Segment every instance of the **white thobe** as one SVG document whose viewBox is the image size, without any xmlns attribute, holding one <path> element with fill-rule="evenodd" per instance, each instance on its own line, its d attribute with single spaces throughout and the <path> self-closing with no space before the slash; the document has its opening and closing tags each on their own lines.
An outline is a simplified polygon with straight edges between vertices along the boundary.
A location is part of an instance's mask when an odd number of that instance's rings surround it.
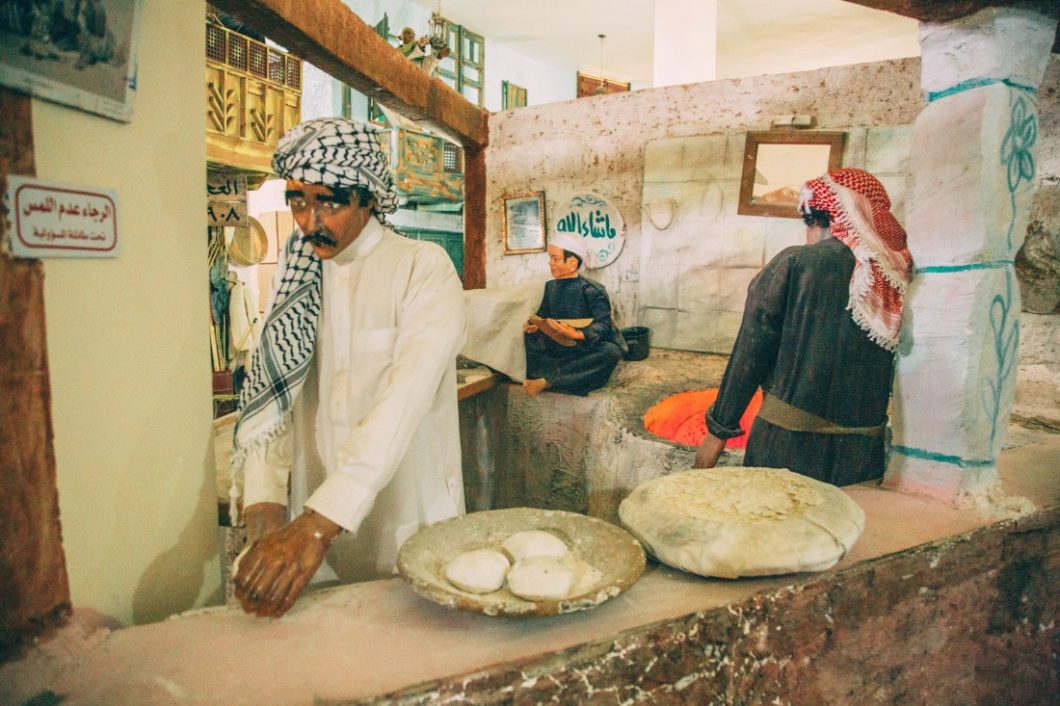
<svg viewBox="0 0 1060 706">
<path fill-rule="evenodd" d="M 466 335 L 462 287 L 447 253 L 435 244 L 406 239 L 371 219 L 353 243 L 323 265 L 322 307 L 313 366 L 295 408 L 292 440 L 280 438 L 246 460 L 245 505 L 261 502 L 288 503 L 287 469 L 291 467 L 290 500 L 293 515 L 308 506 L 349 531 L 331 544 L 326 564 L 342 582 L 366 580 L 391 574 L 399 545 L 422 525 L 456 516 L 464 511 L 456 390 L 455 359 Z M 285 450 L 293 440 L 293 464 Z M 317 579 L 330 578 L 324 566 Z"/>
</svg>

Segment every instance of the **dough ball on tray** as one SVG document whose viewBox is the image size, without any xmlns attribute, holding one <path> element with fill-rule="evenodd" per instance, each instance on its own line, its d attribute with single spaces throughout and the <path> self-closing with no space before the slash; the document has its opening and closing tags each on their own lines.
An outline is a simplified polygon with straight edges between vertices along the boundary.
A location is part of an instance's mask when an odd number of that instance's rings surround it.
<svg viewBox="0 0 1060 706">
<path fill-rule="evenodd" d="M 503 586 L 510 567 L 508 559 L 503 553 L 489 549 L 479 549 L 463 552 L 455 556 L 446 566 L 445 577 L 452 584 L 461 590 L 478 594 L 489 593 L 499 589 Z"/>
<path fill-rule="evenodd" d="M 517 561 L 508 573 L 507 581 L 509 591 L 517 597 L 532 601 L 539 600 L 556 600 L 568 597 L 574 585 L 574 571 L 562 558 L 551 556 L 537 556 Z"/>
<path fill-rule="evenodd" d="M 511 558 L 515 562 L 534 557 L 563 557 L 569 550 L 563 540 L 548 532 L 540 530 L 528 530 L 514 533 L 504 540 L 501 547 Z"/>
</svg>

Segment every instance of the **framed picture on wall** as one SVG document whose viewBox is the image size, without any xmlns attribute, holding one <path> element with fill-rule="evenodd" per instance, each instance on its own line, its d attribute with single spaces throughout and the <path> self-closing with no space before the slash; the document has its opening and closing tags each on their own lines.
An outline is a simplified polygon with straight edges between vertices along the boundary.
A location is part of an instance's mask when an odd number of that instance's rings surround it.
<svg viewBox="0 0 1060 706">
<path fill-rule="evenodd" d="M 92 0 L 88 2 L 2 2 L 0 9 L 0 84 L 38 97 L 125 122 L 131 121 L 137 77 L 136 62 L 143 0 Z"/>
<path fill-rule="evenodd" d="M 746 215 L 799 218 L 798 205 L 801 187 L 807 181 L 841 166 L 845 132 L 771 131 L 767 132 L 748 132 L 746 140 L 740 194 L 737 213 Z"/>
<path fill-rule="evenodd" d="M 544 191 L 531 193 L 510 195 L 503 197 L 502 228 L 506 255 L 539 252 L 546 251 L 545 218 L 545 206 Z"/>
</svg>

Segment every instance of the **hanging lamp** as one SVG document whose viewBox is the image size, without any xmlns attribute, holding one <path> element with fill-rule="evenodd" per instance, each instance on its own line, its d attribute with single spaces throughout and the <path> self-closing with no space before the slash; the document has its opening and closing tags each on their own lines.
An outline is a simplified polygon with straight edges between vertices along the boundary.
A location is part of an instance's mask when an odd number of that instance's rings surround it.
<svg viewBox="0 0 1060 706">
<path fill-rule="evenodd" d="M 607 80 L 604 75 L 604 62 L 603 57 L 605 34 L 601 33 L 597 35 L 600 41 L 600 76 L 601 82 L 595 90 L 595 94 L 600 95 L 607 93 Z"/>
<path fill-rule="evenodd" d="M 448 46 L 449 30 L 449 22 L 441 15 L 441 0 L 438 0 L 437 7 L 437 11 L 433 13 L 429 22 L 428 35 L 430 44 L 435 51 L 439 51 Z"/>
</svg>

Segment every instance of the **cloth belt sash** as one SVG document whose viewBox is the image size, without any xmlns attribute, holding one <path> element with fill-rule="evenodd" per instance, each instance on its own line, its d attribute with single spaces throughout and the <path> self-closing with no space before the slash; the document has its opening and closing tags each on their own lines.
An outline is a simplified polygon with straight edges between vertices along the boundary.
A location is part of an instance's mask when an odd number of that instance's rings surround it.
<svg viewBox="0 0 1060 706">
<path fill-rule="evenodd" d="M 883 434 L 887 421 L 875 426 L 847 427 L 836 424 L 816 415 L 791 405 L 772 395 L 765 393 L 757 417 L 774 425 L 790 431 L 822 434 L 845 435 L 855 434 L 869 436 L 879 436 Z"/>
</svg>

